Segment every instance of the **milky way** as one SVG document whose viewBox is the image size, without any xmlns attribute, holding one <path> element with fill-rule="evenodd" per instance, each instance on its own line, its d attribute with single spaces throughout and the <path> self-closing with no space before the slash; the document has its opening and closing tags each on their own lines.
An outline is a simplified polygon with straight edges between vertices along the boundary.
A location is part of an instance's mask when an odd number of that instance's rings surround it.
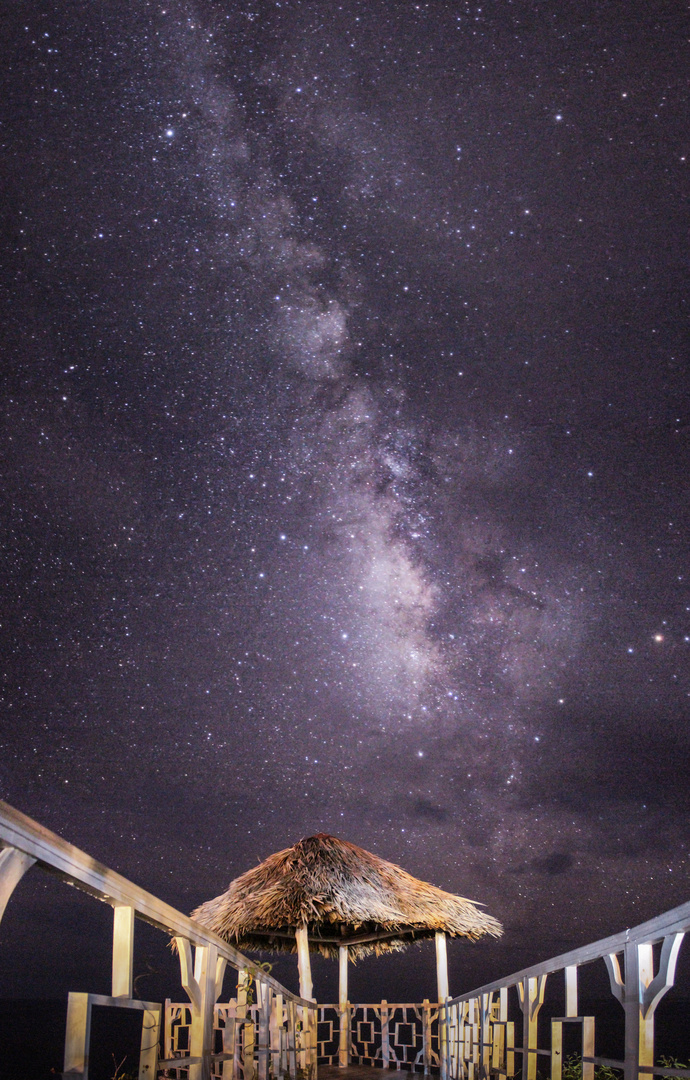
<svg viewBox="0 0 690 1080">
<path fill-rule="evenodd" d="M 261 857 L 319 829 L 346 837 L 444 887 L 482 900 L 506 925 L 505 941 L 456 962 L 456 980 L 484 977 L 641 920 L 686 898 L 689 593 L 687 587 L 687 370 L 682 349 L 681 208 L 685 163 L 680 17 L 672 4 L 639 5 L 636 18 L 584 3 L 575 14 L 555 5 L 408 5 L 378 11 L 351 0 L 334 8 L 320 4 L 166 5 L 117 14 L 86 5 L 81 19 L 43 7 L 11 21 L 12 58 L 5 79 L 10 196 L 6 201 L 4 445 L 4 798 L 187 911 Z M 38 976 L 14 993 L 51 991 Z"/>
</svg>

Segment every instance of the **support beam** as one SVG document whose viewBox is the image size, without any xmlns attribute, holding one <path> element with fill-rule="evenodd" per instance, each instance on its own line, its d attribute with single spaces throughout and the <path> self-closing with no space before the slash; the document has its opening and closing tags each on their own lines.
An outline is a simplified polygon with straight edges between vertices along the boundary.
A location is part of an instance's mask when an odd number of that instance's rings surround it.
<svg viewBox="0 0 690 1080">
<path fill-rule="evenodd" d="M 6 847 L 0 853 L 0 920 L 2 919 L 7 904 L 15 888 L 28 869 L 36 862 L 35 858 L 12 847 Z"/>
<path fill-rule="evenodd" d="M 447 944 L 445 932 L 437 932 L 435 936 L 437 975 L 437 991 L 438 995 L 437 1000 L 442 1003 L 449 997 L 448 965 L 447 956 Z"/>
<path fill-rule="evenodd" d="M 345 1067 L 349 1065 L 350 1048 L 349 1031 L 348 986 L 348 967 L 349 951 L 347 946 L 340 945 L 339 950 L 339 1067 Z M 385 1061 L 383 1067 L 387 1067 Z"/>
<path fill-rule="evenodd" d="M 308 933 L 306 925 L 301 925 L 296 931 L 300 992 L 301 997 L 309 1000 L 313 1000 L 313 988 L 309 952 Z"/>
</svg>

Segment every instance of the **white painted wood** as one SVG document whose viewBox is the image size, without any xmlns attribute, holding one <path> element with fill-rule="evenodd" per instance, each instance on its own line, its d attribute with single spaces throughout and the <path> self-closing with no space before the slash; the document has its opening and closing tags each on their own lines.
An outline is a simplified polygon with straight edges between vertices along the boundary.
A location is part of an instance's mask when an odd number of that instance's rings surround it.
<svg viewBox="0 0 690 1080">
<path fill-rule="evenodd" d="M 269 1036 L 271 1052 L 271 1068 L 273 1077 L 277 1078 L 287 1067 L 283 1065 L 282 1058 L 283 1018 L 283 1002 L 282 995 L 274 994 L 272 998 L 271 1012 L 269 1028 Z"/>
<path fill-rule="evenodd" d="M 217 954 L 215 946 L 196 946 L 195 955 L 194 980 L 198 988 L 198 1007 L 193 1006 L 190 1039 L 190 1057 L 202 1058 L 200 1064 L 191 1065 L 189 1069 L 189 1080 L 210 1080 L 215 996 Z"/>
<path fill-rule="evenodd" d="M 228 962 L 226 958 L 219 956 L 217 958 L 214 993 L 214 1002 L 218 1001 L 222 993 L 224 978 Z"/>
<path fill-rule="evenodd" d="M 307 925 L 303 925 L 296 930 L 296 940 L 297 946 L 300 992 L 300 997 L 309 1001 L 313 1000 L 313 990 L 309 950 Z"/>
<path fill-rule="evenodd" d="M 437 999 L 442 1005 L 449 999 L 449 989 L 446 934 L 438 931 L 435 936 L 435 944 L 437 975 Z M 447 1076 L 448 1031 L 446 1010 L 442 1010 L 439 1015 L 438 1033 L 439 1039 L 439 1053 L 441 1076 L 442 1080 L 446 1080 Z"/>
<path fill-rule="evenodd" d="M 425 1075 L 429 1075 L 431 1071 L 432 1053 L 432 1030 L 431 1007 L 429 999 L 424 999 L 422 1003 L 422 1010 L 423 1066 Z"/>
<path fill-rule="evenodd" d="M 27 871 L 37 861 L 33 857 L 13 847 L 9 847 L 0 851 L 0 921 L 1 921 L 8 902 L 16 886 Z"/>
<path fill-rule="evenodd" d="M 449 995 L 448 967 L 447 954 L 447 944 L 445 932 L 437 932 L 435 936 L 437 975 L 437 990 L 439 1002 L 445 1002 Z"/>
<path fill-rule="evenodd" d="M 133 992 L 133 953 L 135 913 L 133 906 L 114 906 L 113 914 L 112 986 L 112 996 L 131 999 Z"/>
<path fill-rule="evenodd" d="M 565 967 L 566 1014 L 567 1017 L 574 1017 L 578 1016 L 578 967 L 575 965 Z"/>
<path fill-rule="evenodd" d="M 142 1032 L 140 1048 L 139 1080 L 151 1080 L 156 1077 L 161 1020 L 161 1005 L 157 1003 L 102 995 L 69 992 L 68 1003 L 63 1075 L 71 1080 L 88 1080 L 92 1005 L 132 1009 L 142 1013 Z"/>
<path fill-rule="evenodd" d="M 653 947 L 650 942 L 637 946 L 638 960 L 638 979 L 629 979 L 626 969 L 626 995 L 637 999 L 634 1003 L 637 1007 L 638 1012 L 637 1023 L 639 1027 L 639 1036 L 638 1065 L 654 1066 L 654 1012 L 645 1014 L 643 1006 L 645 992 L 652 982 L 654 975 L 654 966 Z"/>
<path fill-rule="evenodd" d="M 680 948 L 684 938 L 684 933 L 680 932 L 665 937 L 663 943 L 659 960 L 659 969 L 657 974 L 645 989 L 642 1001 L 642 1014 L 645 1019 L 650 1015 L 654 1013 L 658 1004 L 668 991 L 674 986 L 676 966 Z"/>
<path fill-rule="evenodd" d="M 348 967 L 349 951 L 347 945 L 340 945 L 339 951 L 339 1067 L 345 1067 L 349 1065 L 350 1050 L 349 1041 L 348 975 Z"/>
<path fill-rule="evenodd" d="M 138 917 L 175 938 L 182 937 L 196 945 L 211 945 L 237 969 L 251 965 L 250 961 L 235 948 L 210 931 L 171 906 L 102 864 L 0 799 L 0 843 L 13 848 L 44 867 L 48 867 L 66 882 L 112 905 L 132 906 Z M 261 972 L 260 979 L 278 993 L 298 999 L 269 974 Z M 2 887 L 0 873 L 0 897 Z"/>
<path fill-rule="evenodd" d="M 269 988 L 263 988 L 257 981 L 256 986 L 258 991 L 262 991 L 259 1000 L 260 1007 L 258 1019 L 258 1080 L 269 1080 L 269 1048 L 271 1009 L 271 1000 L 272 993 Z"/>
<path fill-rule="evenodd" d="M 191 944 L 187 938 L 177 937 L 174 939 L 178 951 L 181 973 L 181 982 L 184 989 L 188 996 L 193 1008 L 199 1010 L 201 1006 L 200 991 L 197 983 L 193 974 Z"/>
<path fill-rule="evenodd" d="M 252 979 L 251 971 L 246 968 L 239 972 L 238 980 L 237 1005 L 237 1017 L 248 1020 L 243 1028 L 242 1065 L 242 1075 L 245 1080 L 254 1080 L 254 1064 L 255 1028 L 251 1016 L 249 1003 L 249 995 Z"/>
<path fill-rule="evenodd" d="M 545 987 L 547 976 L 545 974 L 535 977 L 525 977 L 517 987 L 520 1006 L 523 1012 L 523 1065 L 522 1072 L 523 1080 L 537 1080 L 538 1019 L 538 1013 L 544 1001 Z"/>
<path fill-rule="evenodd" d="M 297 1015 L 297 1008 L 294 999 L 291 998 L 286 1001 L 288 1018 L 287 1029 L 287 1052 L 288 1070 L 290 1077 L 297 1077 L 297 1042 L 296 1037 Z"/>
<path fill-rule="evenodd" d="M 72 1080 L 87 1080 L 88 1074 L 91 1015 L 91 1005 L 88 994 L 69 992 L 68 1003 L 63 1076 Z"/>
<path fill-rule="evenodd" d="M 387 999 L 382 999 L 380 1009 L 381 1037 L 381 1054 L 382 1066 L 385 1070 L 391 1067 L 391 1062 L 389 1012 Z"/>
<path fill-rule="evenodd" d="M 147 1009 L 143 1013 L 138 1080 L 155 1080 L 157 1073 L 161 1018 L 160 1008 L 156 1011 Z"/>
</svg>

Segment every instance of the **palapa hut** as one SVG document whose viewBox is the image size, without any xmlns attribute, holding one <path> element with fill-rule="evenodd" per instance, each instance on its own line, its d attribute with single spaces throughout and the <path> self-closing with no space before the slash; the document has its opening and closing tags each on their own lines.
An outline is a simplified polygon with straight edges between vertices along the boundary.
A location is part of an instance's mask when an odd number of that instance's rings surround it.
<svg viewBox="0 0 690 1080">
<path fill-rule="evenodd" d="M 486 935 L 501 936 L 502 925 L 467 899 L 449 893 L 411 876 L 404 870 L 348 842 L 326 834 L 317 834 L 273 855 L 232 881 L 226 892 L 196 908 L 191 917 L 240 949 L 298 953 L 301 997 L 313 998 L 309 950 L 340 960 L 340 1003 L 347 1002 L 347 959 L 403 950 L 413 941 L 436 938 L 438 1000 L 443 1001 L 448 995 L 446 936 L 475 940 Z"/>
</svg>

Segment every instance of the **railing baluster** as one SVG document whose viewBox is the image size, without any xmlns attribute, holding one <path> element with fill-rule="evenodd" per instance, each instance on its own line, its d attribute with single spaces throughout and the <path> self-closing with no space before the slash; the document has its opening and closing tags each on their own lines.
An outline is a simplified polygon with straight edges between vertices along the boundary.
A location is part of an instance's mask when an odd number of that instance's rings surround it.
<svg viewBox="0 0 690 1080">
<path fill-rule="evenodd" d="M 382 1066 L 385 1070 L 390 1068 L 390 1044 L 389 1021 L 389 1012 L 387 999 L 383 999 L 381 1003 L 380 1019 L 381 1025 L 381 1048 Z"/>
<path fill-rule="evenodd" d="M 91 1016 L 91 1008 L 88 994 L 69 992 L 68 1003 L 63 1077 L 67 1077 L 71 1080 L 81 1080 L 88 1075 Z"/>
<path fill-rule="evenodd" d="M 431 1072 L 431 1024 L 430 1011 L 431 1011 L 429 999 L 424 999 L 422 1006 L 422 1026 L 423 1048 L 423 1062 L 424 1074 L 427 1075 Z"/>
<path fill-rule="evenodd" d="M 132 998 L 133 980 L 133 948 L 135 915 L 134 908 L 130 905 L 122 905 L 113 907 L 113 938 L 112 961 L 112 997 Z"/>
<path fill-rule="evenodd" d="M 258 998 L 260 995 L 260 1002 L 258 1032 L 258 1080 L 269 1080 L 269 1031 L 271 1000 L 271 989 L 267 986 L 263 986 L 257 979 L 256 984 Z"/>
<path fill-rule="evenodd" d="M 537 1068 L 538 1028 L 538 1014 L 544 998 L 546 974 L 536 977 L 525 977 L 518 985 L 519 1000 L 523 1013 L 523 1080 L 536 1080 Z"/>
</svg>

